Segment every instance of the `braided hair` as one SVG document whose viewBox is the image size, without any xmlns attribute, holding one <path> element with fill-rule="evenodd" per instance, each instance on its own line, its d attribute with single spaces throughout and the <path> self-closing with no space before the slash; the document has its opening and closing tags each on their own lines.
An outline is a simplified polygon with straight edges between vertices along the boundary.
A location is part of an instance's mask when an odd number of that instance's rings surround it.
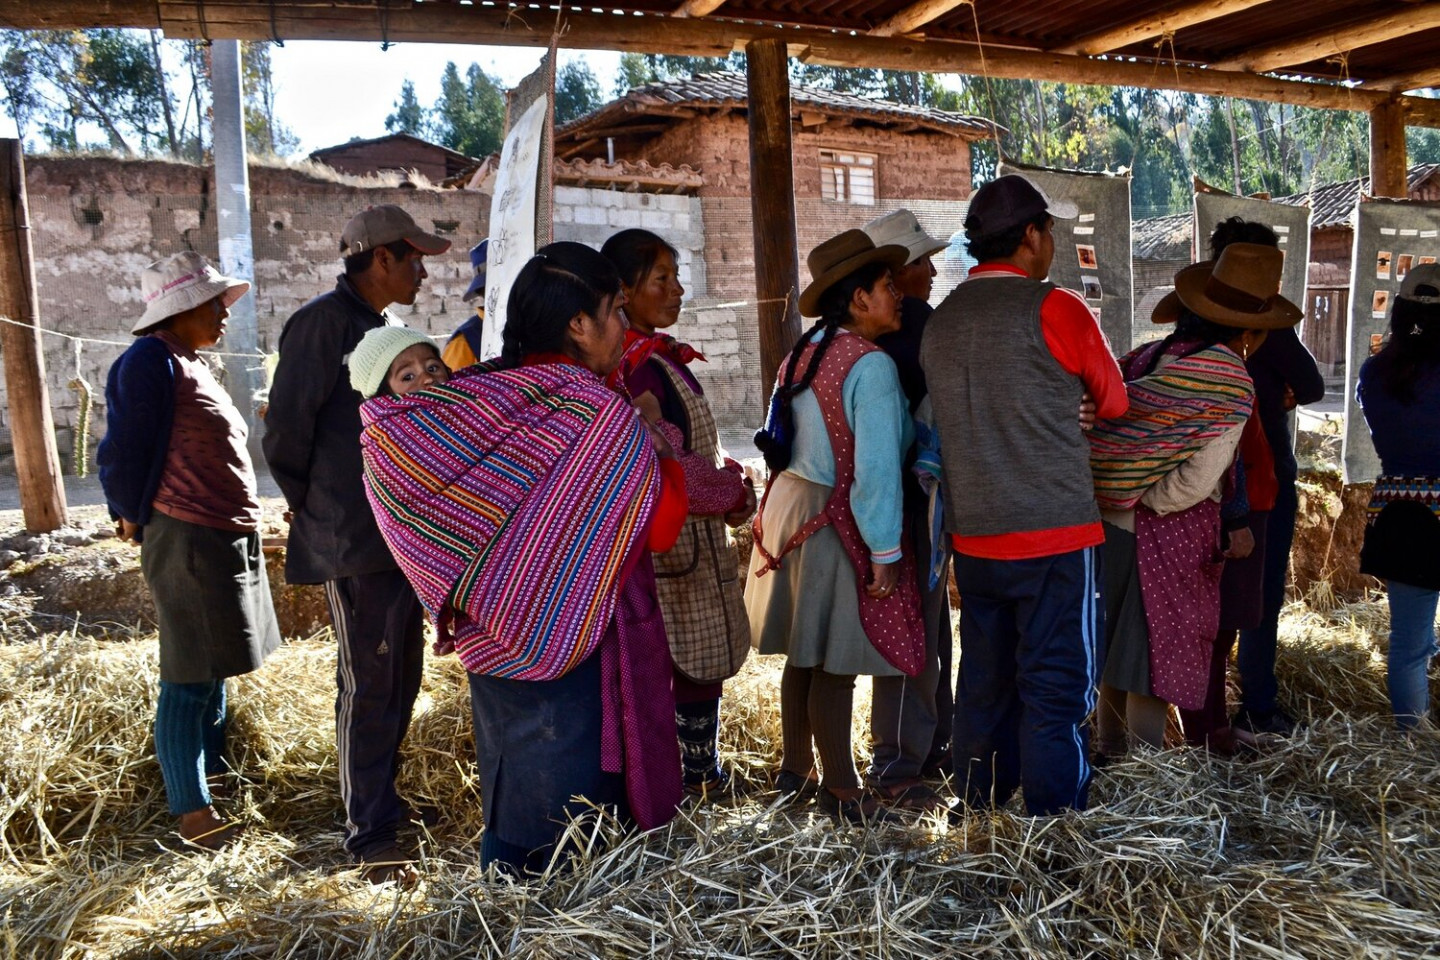
<svg viewBox="0 0 1440 960">
<path fill-rule="evenodd" d="M 840 327 L 851 320 L 850 306 L 855 292 L 861 289 L 870 290 L 891 268 L 881 261 L 859 268 L 824 291 L 819 300 L 820 318 L 814 325 L 802 334 L 790 352 L 782 375 L 772 396 L 765 426 L 755 434 L 754 441 L 772 472 L 787 469 L 793 454 L 794 428 L 792 406 L 793 399 L 809 388 L 820 369 L 826 352 L 837 336 Z M 796 371 L 805 348 L 818 331 L 822 334 L 803 373 L 796 380 Z"/>
<path fill-rule="evenodd" d="M 621 292 L 620 278 L 609 260 L 588 246 L 574 242 L 556 242 L 541 248 L 522 268 L 512 286 L 507 303 L 506 322 L 502 332 L 501 368 L 517 368 L 528 353 L 565 352 L 569 344 L 569 323 L 578 314 L 597 315 L 602 301 Z"/>
</svg>

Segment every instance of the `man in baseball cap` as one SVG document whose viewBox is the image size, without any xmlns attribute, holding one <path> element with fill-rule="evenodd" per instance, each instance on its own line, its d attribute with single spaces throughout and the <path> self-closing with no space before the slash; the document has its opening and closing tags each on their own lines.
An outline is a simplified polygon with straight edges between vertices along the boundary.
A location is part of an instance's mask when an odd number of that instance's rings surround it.
<svg viewBox="0 0 1440 960">
<path fill-rule="evenodd" d="M 337 747 L 340 788 L 347 815 L 345 849 L 373 883 L 392 879 L 406 885 L 419 879 L 409 854 L 398 846 L 398 829 L 416 815 L 397 795 L 394 783 L 399 751 L 420 685 L 423 662 L 422 608 L 380 534 L 363 486 L 359 408 L 362 398 L 353 388 L 347 370 L 350 356 L 369 329 L 401 323 L 387 312 L 392 303 L 412 305 L 427 274 L 422 259 L 448 251 L 450 241 L 425 231 L 398 205 L 377 205 L 358 212 L 342 228 L 339 248 L 345 268 L 334 289 L 306 303 L 287 320 L 278 343 L 280 357 L 270 394 L 263 451 L 292 514 L 286 559 L 287 582 L 324 585 L 338 647 Z"/>
<path fill-rule="evenodd" d="M 1088 723 L 1098 678 L 1097 549 L 1104 540 L 1078 404 L 1088 392 L 1103 419 L 1120 415 L 1129 407 L 1121 374 L 1095 318 L 1081 297 L 1045 281 L 1054 256 L 1053 219 L 1077 215 L 1073 204 L 1054 202 L 1025 177 L 1010 175 L 989 182 L 973 196 L 965 222 L 969 253 L 980 262 L 930 317 L 921 349 L 944 470 L 944 528 L 954 551 L 955 580 L 961 597 L 960 667 L 953 726 L 953 764 L 963 802 L 973 807 L 1002 806 L 1021 787 L 1029 814 L 1046 815 L 1087 806 L 1091 771 L 1088 760 Z"/>
</svg>

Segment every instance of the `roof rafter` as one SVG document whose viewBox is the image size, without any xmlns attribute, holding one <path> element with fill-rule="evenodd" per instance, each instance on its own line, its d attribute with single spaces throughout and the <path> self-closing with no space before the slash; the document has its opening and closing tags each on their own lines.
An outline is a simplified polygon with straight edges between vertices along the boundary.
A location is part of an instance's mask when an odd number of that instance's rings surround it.
<svg viewBox="0 0 1440 960">
<path fill-rule="evenodd" d="M 1430 66 L 1422 69 L 1361 83 L 1363 89 L 1381 90 L 1397 92 L 1440 86 L 1440 66 Z"/>
<path fill-rule="evenodd" d="M 1188 0 L 1158 11 L 1151 11 L 1126 23 L 1087 36 L 1075 43 L 1055 48 L 1052 52 L 1064 54 L 1100 55 L 1192 26 L 1241 12 L 1264 3 L 1269 0 Z"/>
<path fill-rule="evenodd" d="M 918 0 L 912 5 L 901 10 L 876 27 L 869 31 L 871 36 L 884 37 L 911 33 L 958 7 L 972 2 L 972 0 Z"/>
<path fill-rule="evenodd" d="M 1403 10 L 1366 23 L 1319 31 L 1284 42 L 1253 48 L 1209 66 L 1222 70 L 1247 70 L 1259 73 L 1336 56 L 1360 48 L 1440 26 L 1440 3 L 1409 4 Z"/>
</svg>

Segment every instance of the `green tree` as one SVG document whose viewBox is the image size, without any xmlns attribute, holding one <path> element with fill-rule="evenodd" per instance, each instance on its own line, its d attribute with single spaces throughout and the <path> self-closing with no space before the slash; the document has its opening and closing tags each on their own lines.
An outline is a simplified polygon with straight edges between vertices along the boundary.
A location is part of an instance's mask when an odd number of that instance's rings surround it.
<svg viewBox="0 0 1440 960">
<path fill-rule="evenodd" d="M 555 101 L 555 124 L 560 125 L 590 113 L 602 105 L 602 96 L 599 84 L 589 67 L 583 61 L 571 60 L 558 70 L 556 78 Z"/>
<path fill-rule="evenodd" d="M 733 53 L 725 58 L 694 57 L 688 56 L 624 53 L 621 57 L 616 82 L 615 95 L 622 96 L 633 89 L 650 83 L 688 78 L 696 74 L 715 72 L 745 72 L 745 59 L 742 53 Z"/>
<path fill-rule="evenodd" d="M 442 144 L 469 156 L 482 157 L 498 150 L 502 144 L 505 113 L 504 97 L 498 82 L 484 73 L 478 64 L 471 64 L 463 81 L 455 64 L 451 62 L 446 65 L 442 78 L 440 99 L 435 109 L 435 133 Z"/>
<path fill-rule="evenodd" d="M 426 111 L 421 105 L 415 92 L 413 81 L 406 79 L 402 85 L 400 96 L 394 103 L 394 111 L 385 118 L 385 129 L 392 133 L 403 133 L 423 138 L 429 134 L 429 125 L 426 115 Z"/>
<path fill-rule="evenodd" d="M 241 43 L 242 69 L 242 80 L 244 92 L 244 118 L 247 141 L 252 151 L 273 156 L 285 156 L 293 152 L 299 145 L 298 137 L 277 118 L 275 111 L 275 89 L 268 41 L 246 42 Z"/>
</svg>

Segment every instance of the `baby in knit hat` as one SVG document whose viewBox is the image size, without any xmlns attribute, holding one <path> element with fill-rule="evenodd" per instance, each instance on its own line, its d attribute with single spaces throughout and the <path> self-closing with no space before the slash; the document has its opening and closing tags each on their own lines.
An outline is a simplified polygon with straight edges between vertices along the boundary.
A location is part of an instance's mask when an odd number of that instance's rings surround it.
<svg viewBox="0 0 1440 960">
<path fill-rule="evenodd" d="M 438 348 L 427 335 L 404 326 L 384 326 L 369 330 L 352 353 L 349 362 L 351 385 L 366 399 L 381 395 L 405 395 L 448 380 L 451 371 L 441 358 Z"/>
</svg>

